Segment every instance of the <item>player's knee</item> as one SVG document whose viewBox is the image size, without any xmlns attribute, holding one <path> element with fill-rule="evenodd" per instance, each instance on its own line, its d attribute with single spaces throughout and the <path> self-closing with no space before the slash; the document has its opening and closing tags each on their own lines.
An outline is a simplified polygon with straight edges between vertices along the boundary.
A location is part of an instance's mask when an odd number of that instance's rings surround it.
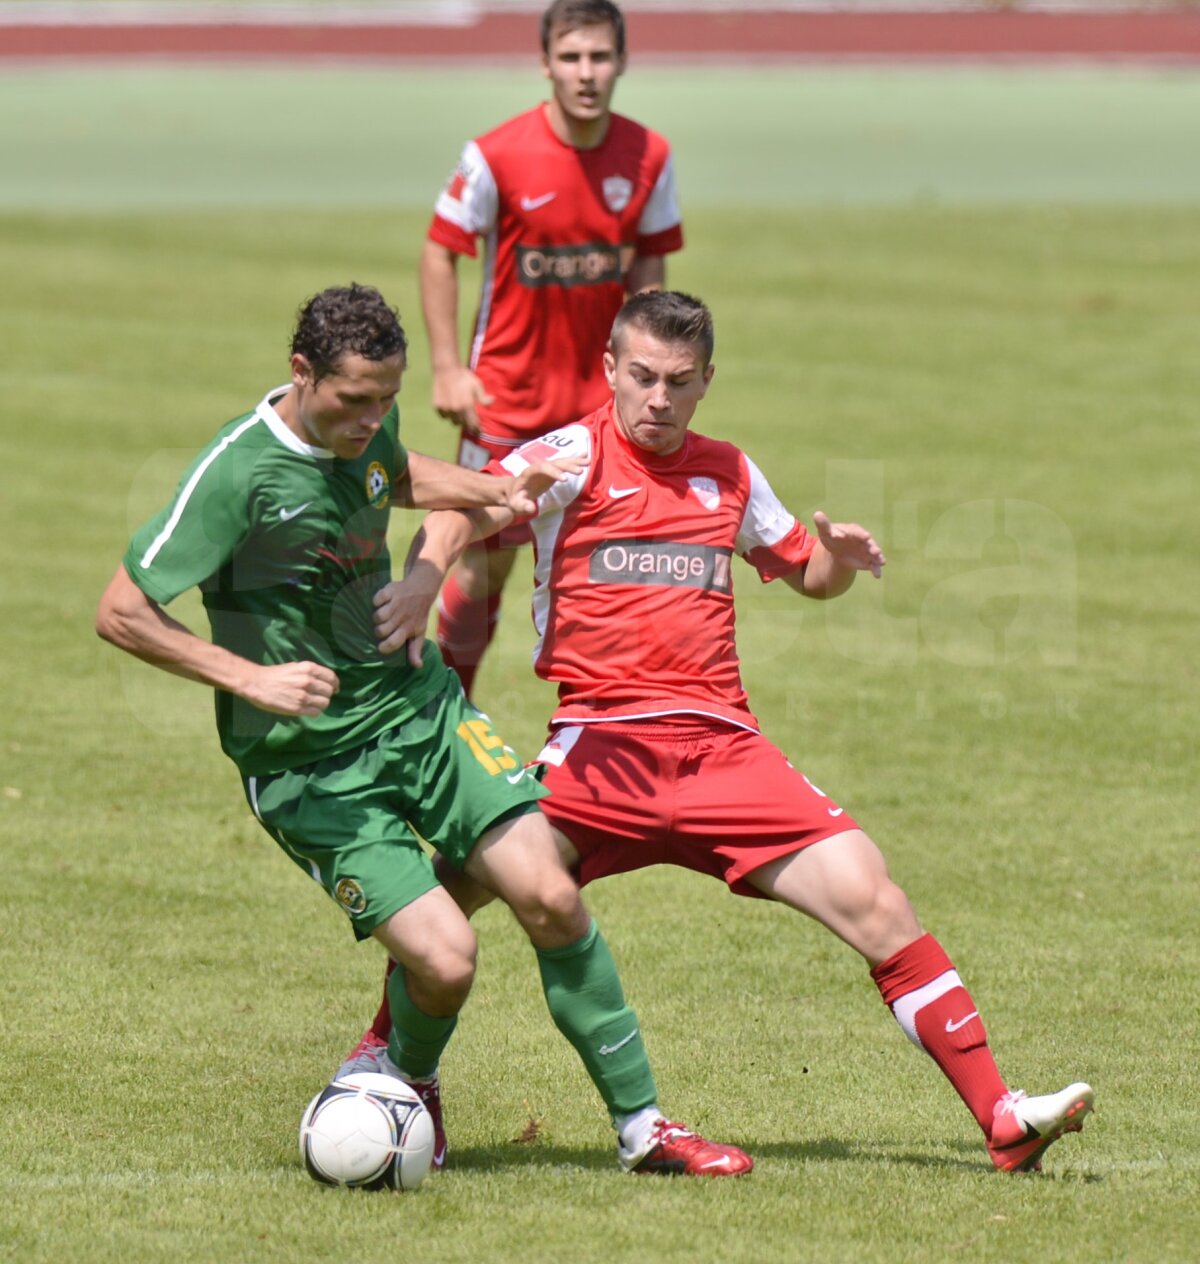
<svg viewBox="0 0 1200 1264">
<path fill-rule="evenodd" d="M 881 883 L 875 897 L 876 920 L 883 926 L 896 933 L 906 933 L 911 930 L 919 934 L 915 913 L 905 892 L 891 880 L 888 879 Z"/>
<path fill-rule="evenodd" d="M 893 883 L 885 873 L 861 867 L 857 872 L 845 874 L 834 895 L 834 905 L 837 916 L 861 931 L 872 935 L 877 931 L 886 931 L 903 920 L 908 901 L 902 890 Z"/>
<path fill-rule="evenodd" d="M 574 881 L 565 871 L 551 871 L 542 874 L 538 883 L 513 910 L 534 945 L 543 948 L 562 947 L 575 941 L 586 933 L 591 920 Z"/>
<path fill-rule="evenodd" d="M 438 950 L 428 954 L 421 974 L 425 990 L 437 996 L 443 1007 L 458 1008 L 465 1001 L 474 980 L 476 968 L 475 947 L 473 937 L 469 944 L 441 945 Z"/>
<path fill-rule="evenodd" d="M 865 905 L 858 922 L 859 948 L 871 962 L 876 963 L 887 958 L 921 935 L 921 928 L 914 911 L 904 891 L 889 879 L 884 879 L 875 889 L 869 904 Z"/>
</svg>

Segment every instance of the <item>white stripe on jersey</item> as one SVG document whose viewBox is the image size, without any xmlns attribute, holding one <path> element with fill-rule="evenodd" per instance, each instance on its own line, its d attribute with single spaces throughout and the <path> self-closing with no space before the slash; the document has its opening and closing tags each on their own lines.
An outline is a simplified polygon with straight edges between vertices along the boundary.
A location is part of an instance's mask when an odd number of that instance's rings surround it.
<svg viewBox="0 0 1200 1264">
<path fill-rule="evenodd" d="M 770 547 L 783 539 L 796 524 L 796 519 L 778 499 L 760 470 L 746 454 L 742 453 L 750 478 L 750 491 L 735 547 L 742 556 L 757 547 Z"/>
<path fill-rule="evenodd" d="M 644 236 L 651 236 L 680 225 L 681 217 L 675 183 L 672 157 L 669 153 L 638 224 L 638 233 Z"/>
<path fill-rule="evenodd" d="M 479 360 L 489 320 L 496 280 L 496 256 L 498 237 L 494 227 L 486 236 L 482 269 L 480 304 L 469 359 L 469 367 L 474 370 Z"/>
<path fill-rule="evenodd" d="M 583 716 L 572 714 L 560 723 L 581 726 L 608 723 L 626 723 L 660 719 L 671 716 L 696 716 L 755 733 L 760 731 L 754 724 L 733 719 L 728 715 L 706 710 L 700 705 L 693 707 L 664 707 L 632 713 L 623 711 L 613 714 L 602 714 Z M 569 700 L 565 706 L 571 705 Z"/>
<path fill-rule="evenodd" d="M 172 512 L 163 528 L 141 558 L 139 564 L 142 569 L 148 569 L 159 552 L 171 537 L 182 516 L 191 495 L 209 467 L 218 456 L 247 430 L 262 421 L 262 417 L 256 412 L 222 440 L 197 467 L 177 498 Z"/>
</svg>

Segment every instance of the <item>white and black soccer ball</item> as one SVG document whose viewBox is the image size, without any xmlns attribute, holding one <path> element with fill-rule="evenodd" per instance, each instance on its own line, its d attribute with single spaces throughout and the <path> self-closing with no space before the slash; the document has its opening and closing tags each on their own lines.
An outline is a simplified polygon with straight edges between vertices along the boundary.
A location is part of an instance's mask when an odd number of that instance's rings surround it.
<svg viewBox="0 0 1200 1264">
<path fill-rule="evenodd" d="M 327 1185 L 364 1189 L 416 1190 L 430 1170 L 435 1144 L 433 1120 L 417 1095 L 405 1082 L 381 1073 L 362 1072 L 332 1082 L 312 1099 L 301 1120 L 299 1138 L 301 1157 L 312 1179 Z"/>
</svg>

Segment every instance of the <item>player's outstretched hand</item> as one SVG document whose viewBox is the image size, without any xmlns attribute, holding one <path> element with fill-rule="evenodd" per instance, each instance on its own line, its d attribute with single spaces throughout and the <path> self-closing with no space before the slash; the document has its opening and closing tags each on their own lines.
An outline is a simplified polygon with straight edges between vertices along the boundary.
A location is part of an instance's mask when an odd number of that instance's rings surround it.
<svg viewBox="0 0 1200 1264">
<path fill-rule="evenodd" d="M 476 410 L 476 404 L 490 405 L 494 398 L 488 394 L 479 378 L 467 366 L 459 365 L 435 373 L 433 385 L 433 405 L 438 414 L 458 426 L 469 436 L 477 436 L 481 430 Z"/>
<path fill-rule="evenodd" d="M 256 670 L 239 693 L 256 707 L 267 712 L 288 716 L 317 716 L 325 710 L 340 687 L 340 682 L 335 672 L 329 668 L 311 661 L 274 665 L 256 665 Z"/>
<path fill-rule="evenodd" d="M 818 530 L 820 541 L 828 553 L 840 564 L 855 570 L 868 570 L 878 579 L 887 561 L 877 543 L 865 528 L 855 523 L 831 523 L 825 513 L 819 510 L 814 512 L 813 519 Z"/>
<path fill-rule="evenodd" d="M 407 647 L 408 661 L 415 669 L 423 666 L 422 652 L 429 615 L 436 593 L 436 586 L 432 590 L 414 574 L 401 581 L 392 581 L 381 588 L 374 596 L 376 637 L 382 654 L 393 654 Z"/>
<path fill-rule="evenodd" d="M 586 468 L 587 462 L 582 455 L 529 464 L 519 475 L 513 478 L 505 496 L 506 507 L 519 517 L 535 514 L 537 510 L 537 499 L 555 483 L 570 475 L 579 473 Z"/>
</svg>

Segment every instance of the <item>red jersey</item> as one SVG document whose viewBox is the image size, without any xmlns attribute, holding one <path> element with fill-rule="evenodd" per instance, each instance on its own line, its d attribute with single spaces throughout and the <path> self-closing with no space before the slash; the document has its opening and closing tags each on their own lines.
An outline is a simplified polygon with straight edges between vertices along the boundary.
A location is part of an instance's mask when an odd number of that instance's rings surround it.
<svg viewBox="0 0 1200 1264">
<path fill-rule="evenodd" d="M 670 149 L 665 138 L 620 115 L 613 114 L 603 143 L 595 149 L 576 149 L 553 134 L 543 104 L 467 144 L 456 169 L 437 202 L 428 237 L 458 254 L 476 255 L 476 236 L 485 238 L 482 292 L 469 363 L 495 402 L 477 408 L 484 439 L 513 445 L 591 412 L 609 396 L 601 361 L 613 320 L 625 297 L 625 279 L 634 255 L 662 255 L 681 249 L 683 241 Z"/>
<path fill-rule="evenodd" d="M 618 427 L 611 402 L 581 421 L 528 443 L 493 466 L 498 472 L 518 473 L 530 462 L 575 454 L 587 458 L 588 468 L 557 483 L 541 499 L 533 527 L 536 545 L 534 620 L 539 638 L 533 655 L 536 674 L 558 683 L 560 704 L 552 723 L 583 723 L 682 713 L 700 714 L 757 730 L 741 680 L 736 648 L 731 558 L 741 554 L 766 582 L 801 569 L 810 557 L 816 542 L 777 499 L 758 467 L 734 445 L 688 432 L 681 450 L 663 457 L 631 444 Z"/>
</svg>

